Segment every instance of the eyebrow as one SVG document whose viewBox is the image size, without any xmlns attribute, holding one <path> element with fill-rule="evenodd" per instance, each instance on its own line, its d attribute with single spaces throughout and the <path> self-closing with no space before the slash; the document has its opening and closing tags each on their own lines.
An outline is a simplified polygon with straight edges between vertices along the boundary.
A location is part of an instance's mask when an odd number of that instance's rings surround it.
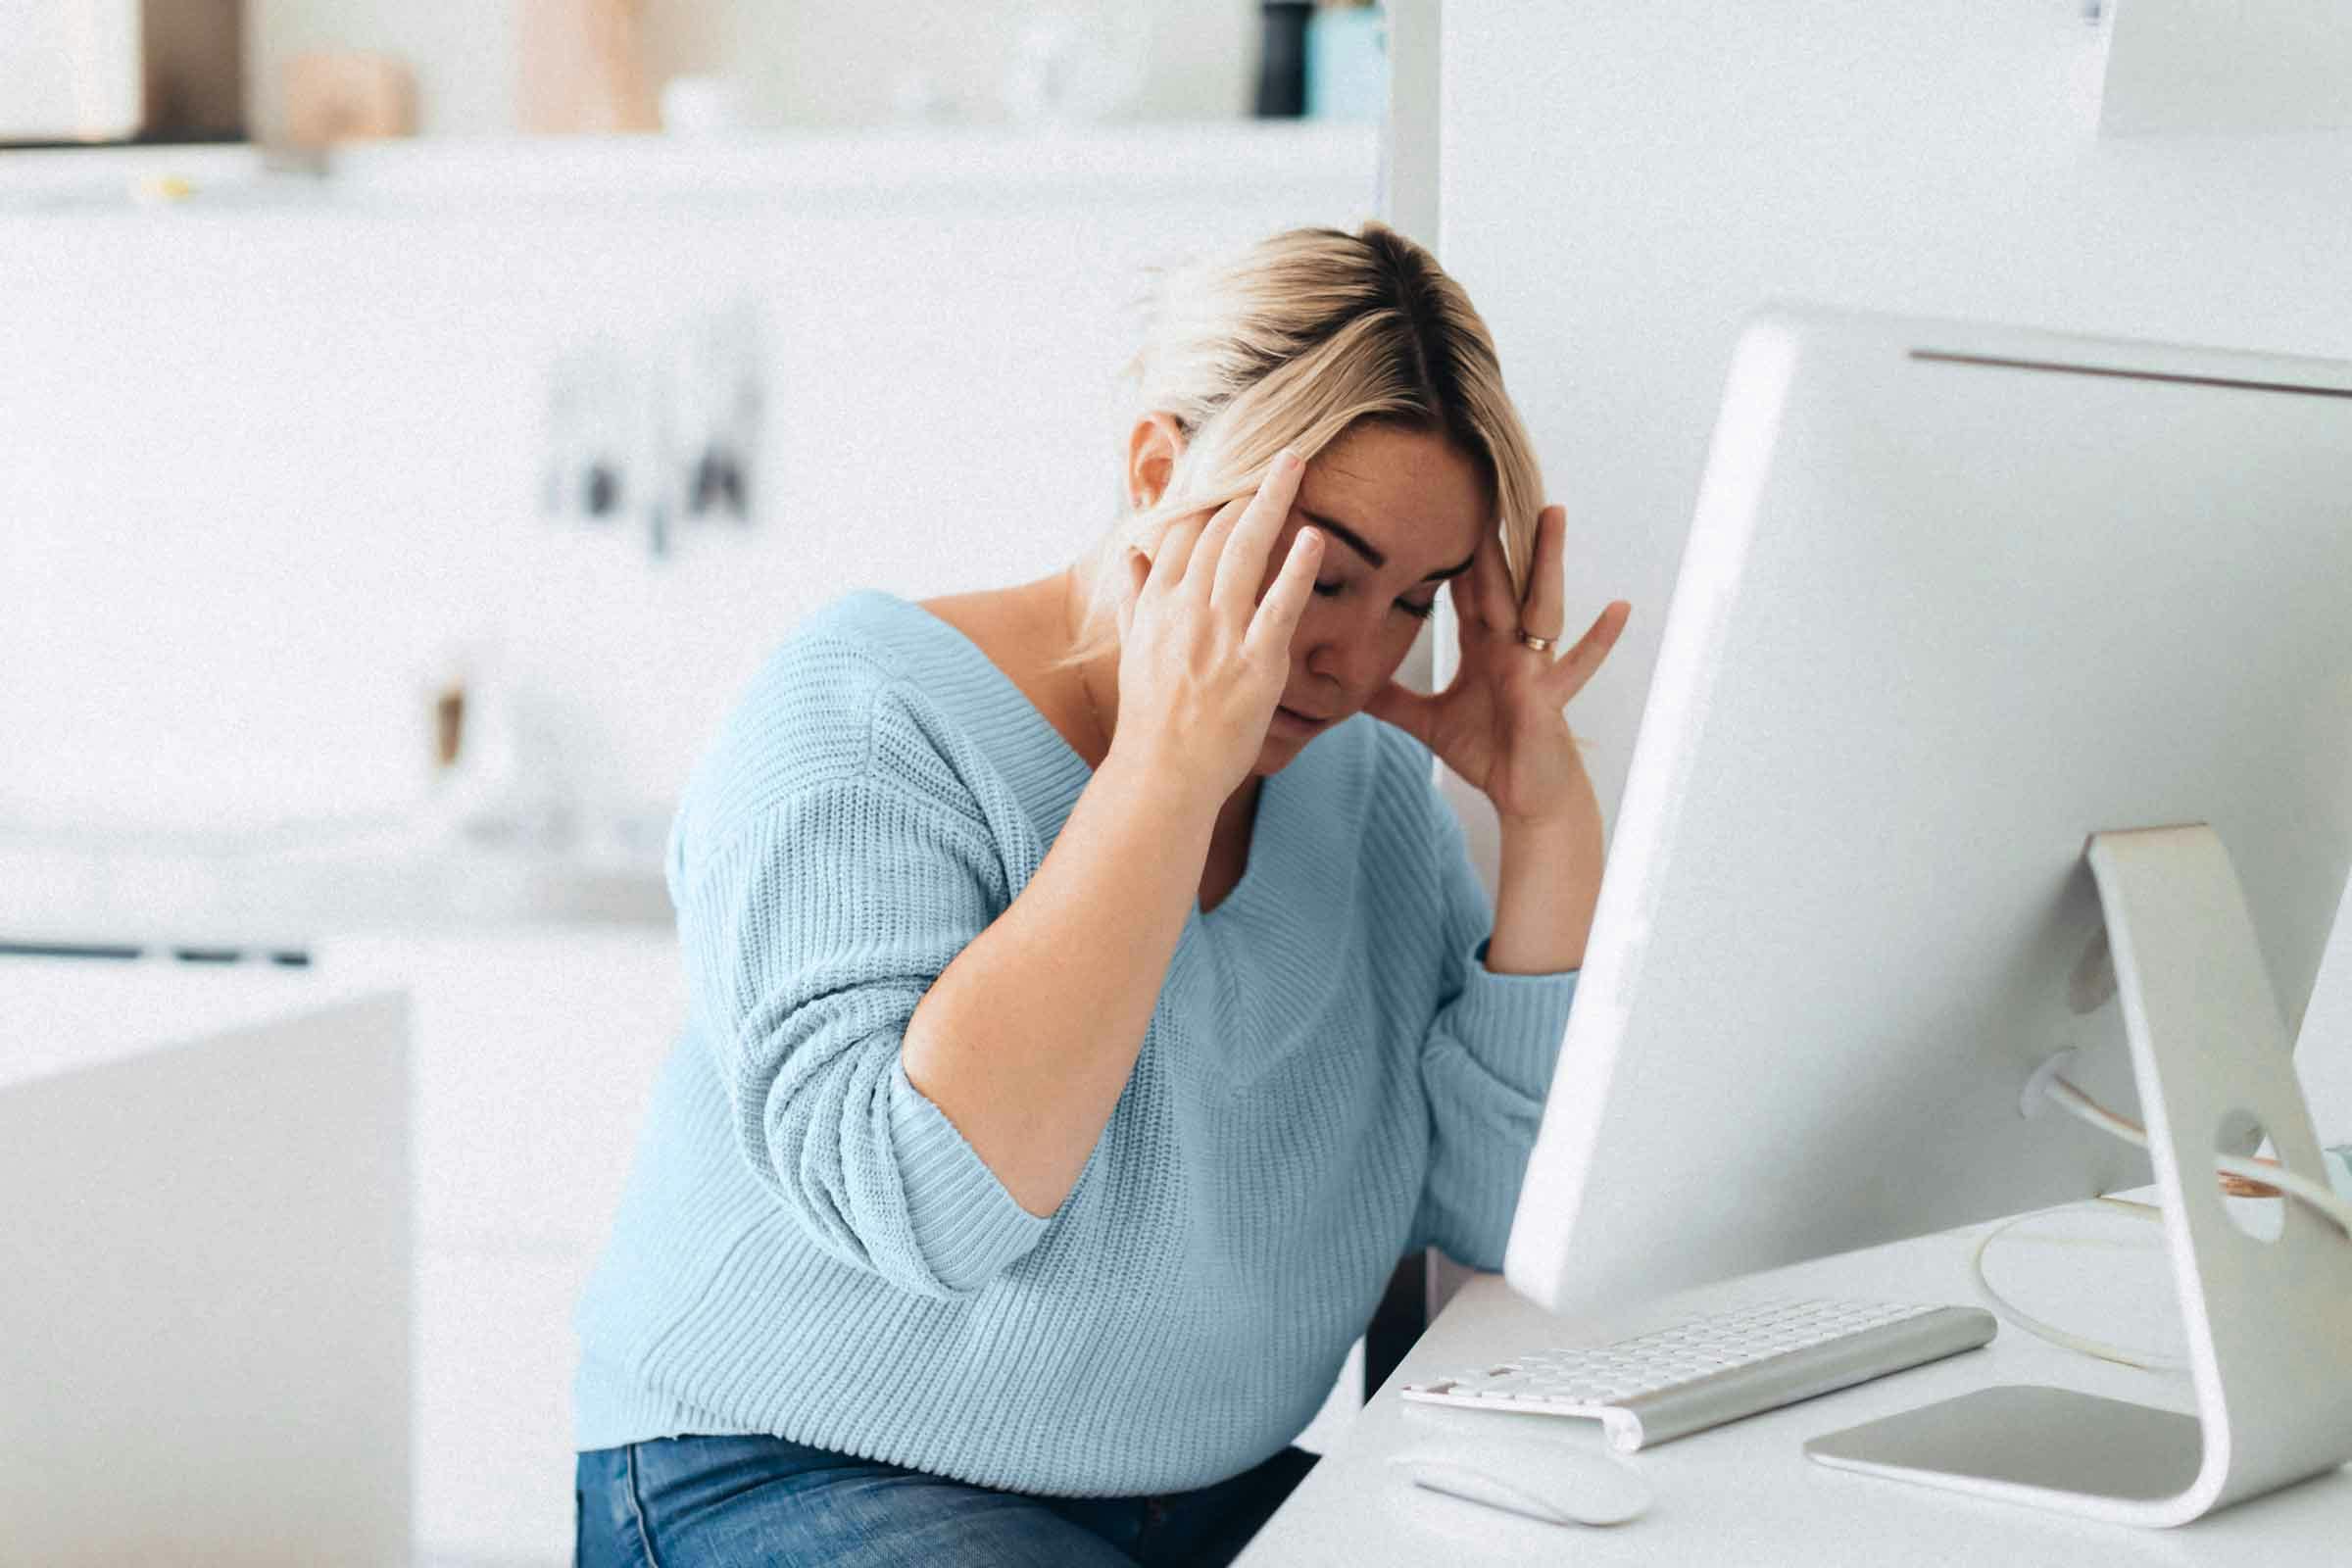
<svg viewBox="0 0 2352 1568">
<path fill-rule="evenodd" d="M 1310 522 L 1347 544 L 1376 568 L 1387 565 L 1387 556 L 1346 523 L 1322 514 L 1300 508 L 1301 514 Z M 1452 566 L 1443 567 L 1426 574 L 1423 581 L 1439 581 L 1458 575 L 1469 569 L 1475 559 L 1475 555 Z"/>
</svg>

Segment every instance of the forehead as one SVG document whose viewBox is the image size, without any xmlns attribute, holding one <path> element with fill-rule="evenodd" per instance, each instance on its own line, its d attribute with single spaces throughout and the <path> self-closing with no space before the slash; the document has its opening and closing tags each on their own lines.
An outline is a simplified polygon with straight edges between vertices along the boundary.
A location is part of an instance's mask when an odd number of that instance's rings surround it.
<svg viewBox="0 0 2352 1568">
<path fill-rule="evenodd" d="M 1483 467 L 1443 433 L 1367 422 L 1356 425 L 1317 455 L 1302 477 L 1297 505 L 1300 510 L 1320 513 L 1361 536 L 1387 558 L 1388 567 L 1413 580 L 1465 562 L 1494 524 L 1494 500 Z"/>
</svg>

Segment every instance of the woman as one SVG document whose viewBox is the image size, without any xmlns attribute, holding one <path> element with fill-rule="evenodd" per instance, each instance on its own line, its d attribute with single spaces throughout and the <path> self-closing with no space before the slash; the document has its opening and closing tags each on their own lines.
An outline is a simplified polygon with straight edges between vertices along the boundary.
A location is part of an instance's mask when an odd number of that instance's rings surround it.
<svg viewBox="0 0 2352 1568">
<path fill-rule="evenodd" d="M 1571 999 L 1602 868 L 1600 817 L 1561 710 L 1608 656 L 1628 613 L 1616 603 L 1563 655 L 1562 511 L 1538 508 L 1539 472 L 1480 318 L 1425 251 L 1382 225 L 1285 232 L 1235 260 L 1165 276 L 1142 355 L 1124 475 L 1131 511 L 1094 555 L 1040 582 L 919 604 L 858 593 L 811 617 L 768 662 L 693 775 L 668 849 L 691 1014 L 655 1098 L 612 1243 L 581 1305 L 577 1430 L 581 1560 L 600 1564 L 1225 1562 L 1313 1461 L 1287 1444 L 1315 1412 L 1399 1257 L 1425 1245 L 1495 1268 Z M 1501 821 L 1501 882 L 1491 910 L 1429 771 L 1432 752 L 1491 798 Z M 1460 612 L 1460 676 L 1434 698 L 1391 681 L 1443 584 Z"/>
</svg>

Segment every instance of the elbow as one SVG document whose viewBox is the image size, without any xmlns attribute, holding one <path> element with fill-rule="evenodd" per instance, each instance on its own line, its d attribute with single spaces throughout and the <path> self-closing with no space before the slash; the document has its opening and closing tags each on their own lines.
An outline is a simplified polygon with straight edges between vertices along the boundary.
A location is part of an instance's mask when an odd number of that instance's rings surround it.
<svg viewBox="0 0 2352 1568">
<path fill-rule="evenodd" d="M 912 1295 L 938 1300 L 966 1299 L 989 1287 L 1039 1244 L 1050 1221 L 1025 1210 L 939 1110 L 907 1082 L 894 1048 L 858 1073 L 774 1088 L 750 1153 L 790 1215 L 822 1251 Z"/>
<path fill-rule="evenodd" d="M 811 1162 L 808 1147 L 795 1150 L 769 1148 L 754 1159 L 785 1216 L 813 1247 L 844 1266 L 874 1277 L 906 1294 L 937 1301 L 959 1301 L 976 1297 L 1029 1250 L 1035 1240 L 1012 1228 L 988 1226 L 966 1205 L 934 1201 L 919 1211 L 908 1202 L 906 1185 L 870 1169 L 863 1180 L 840 1180 L 841 1169 L 822 1157 Z"/>
</svg>

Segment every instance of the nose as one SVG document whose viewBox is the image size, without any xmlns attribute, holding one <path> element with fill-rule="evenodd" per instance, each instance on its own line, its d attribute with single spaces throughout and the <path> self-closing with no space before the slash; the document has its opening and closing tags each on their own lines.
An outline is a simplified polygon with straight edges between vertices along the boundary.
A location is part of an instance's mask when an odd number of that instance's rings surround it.
<svg viewBox="0 0 2352 1568">
<path fill-rule="evenodd" d="M 1360 704 L 1366 694 L 1387 672 L 1380 667 L 1385 654 L 1374 626 L 1360 625 L 1353 617 L 1343 620 L 1336 619 L 1314 628 L 1303 658 L 1304 669 L 1327 694 L 1352 708 Z"/>
</svg>

